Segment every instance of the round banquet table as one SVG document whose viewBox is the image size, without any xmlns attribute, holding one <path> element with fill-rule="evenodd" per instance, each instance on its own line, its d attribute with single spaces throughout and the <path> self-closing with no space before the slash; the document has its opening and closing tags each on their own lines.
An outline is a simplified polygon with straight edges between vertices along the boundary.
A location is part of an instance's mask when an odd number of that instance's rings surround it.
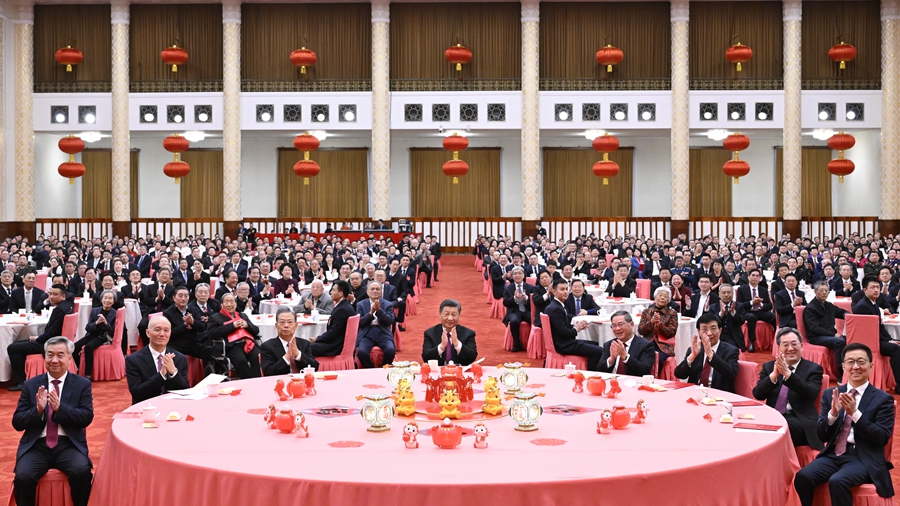
<svg viewBox="0 0 900 506">
<path fill-rule="evenodd" d="M 647 309 L 654 302 L 650 299 L 638 298 L 632 300 L 629 298 L 621 298 L 620 301 L 608 296 L 605 300 L 600 298 L 601 289 L 588 286 L 585 291 L 594 298 L 594 302 L 602 309 L 603 309 L 609 314 L 622 310 L 633 313 L 637 305 Z"/>
<path fill-rule="evenodd" d="M 585 320 L 591 323 L 586 329 L 579 332 L 576 337 L 582 340 L 589 340 L 603 345 L 607 342 L 615 338 L 611 326 L 611 322 L 609 316 L 604 317 L 598 316 L 580 316 L 572 318 L 573 323 L 579 320 Z M 690 348 L 693 336 L 696 332 L 696 318 L 682 317 L 680 319 L 678 329 L 675 338 L 675 353 L 676 361 L 685 356 Z M 640 323 L 641 316 L 632 316 L 634 324 L 634 329 L 635 335 L 639 335 L 637 330 Z"/>
<path fill-rule="evenodd" d="M 600 493 L 605 504 L 641 504 L 742 506 L 785 505 L 798 464 L 783 417 L 764 405 L 735 409 L 735 414 L 753 413 L 756 423 L 780 426 L 778 432 L 742 431 L 718 422 L 723 407 L 694 405 L 685 401 L 701 396 L 696 387 L 650 393 L 625 385 L 619 400 L 631 408 L 643 397 L 651 410 L 646 425 L 631 425 L 607 435 L 597 434 L 598 408 L 610 407 L 617 401 L 571 391 L 573 380 L 553 376 L 561 370 L 527 369 L 530 379 L 527 390 L 547 393 L 540 401 L 545 411 L 535 432 L 519 432 L 507 415 L 484 422 L 490 430 L 487 450 L 473 449 L 473 438 L 467 435 L 456 449 L 439 449 L 421 432 L 439 423 L 420 420 L 419 449 L 406 449 L 401 438 L 406 421 L 395 417 L 388 432 L 369 433 L 357 410 L 362 406 L 356 395 L 390 392 L 384 369 L 345 371 L 334 381 L 316 380 L 317 396 L 279 402 L 273 391 L 275 377 L 229 382 L 228 386 L 243 389 L 241 395 L 187 400 L 158 397 L 115 415 L 95 476 L 89 504 L 106 506 L 131 505 L 137 496 L 143 503 L 198 506 L 228 504 L 300 504 L 310 501 L 318 505 L 366 504 L 375 506 L 403 504 L 458 505 L 476 500 L 480 504 L 539 504 L 596 505 Z M 266 428 L 262 413 L 270 403 L 305 412 L 311 437 L 301 438 Z M 160 413 L 158 428 L 143 428 L 137 411 L 152 403 Z M 424 386 L 417 379 L 412 388 L 418 400 L 424 399 Z M 713 390 L 709 393 L 733 402 L 741 397 Z M 164 421 L 171 411 L 178 411 L 183 421 Z M 481 384 L 475 384 L 475 399 L 482 399 Z M 461 421 L 462 427 L 473 428 L 474 421 Z M 485 367 L 485 375 L 496 375 L 494 368 Z M 716 420 L 709 422 L 704 417 L 708 412 Z"/>
<path fill-rule="evenodd" d="M 293 298 L 286 298 L 282 299 L 277 299 L 277 298 L 262 300 L 260 303 L 259 311 L 264 314 L 275 314 L 280 307 L 289 307 L 296 310 L 301 301 L 301 297 Z M 310 289 L 308 285 L 305 287 L 301 287 L 300 294 L 302 296 L 310 293 Z"/>
<path fill-rule="evenodd" d="M 10 344 L 16 341 L 24 340 L 32 336 L 40 335 L 48 322 L 48 318 L 44 318 L 39 315 L 35 315 L 34 319 L 29 322 L 24 318 L 17 315 L 8 314 L 0 316 L 0 382 L 11 381 L 11 366 L 7 349 Z"/>
<path fill-rule="evenodd" d="M 314 322 L 309 318 L 299 314 L 298 321 L 299 324 L 293 336 L 308 340 L 312 337 L 317 337 L 326 331 L 329 315 L 320 315 L 319 322 Z M 268 313 L 269 314 L 255 315 L 250 316 L 250 321 L 258 327 L 260 332 L 260 339 L 264 342 L 277 336 L 274 314 Z"/>
</svg>

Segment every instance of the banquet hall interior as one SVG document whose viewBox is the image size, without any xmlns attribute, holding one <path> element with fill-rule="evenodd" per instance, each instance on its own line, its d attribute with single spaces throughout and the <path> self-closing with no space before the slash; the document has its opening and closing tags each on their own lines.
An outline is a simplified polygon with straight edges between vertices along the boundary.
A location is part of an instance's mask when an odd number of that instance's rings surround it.
<svg viewBox="0 0 900 506">
<path fill-rule="evenodd" d="M 37 289 L 50 293 L 58 270 L 75 317 L 62 334 L 76 341 L 91 333 L 104 288 L 113 290 L 119 322 L 98 349 L 92 378 L 93 416 L 85 435 L 94 474 L 90 505 L 125 504 L 127 494 L 114 469 L 130 484 L 171 465 L 135 495 L 171 492 L 174 504 L 245 503 L 248 485 L 268 471 L 240 466 L 241 458 L 275 455 L 282 440 L 332 465 L 355 452 L 408 470 L 388 479 L 347 477 L 320 468 L 308 476 L 273 470 L 264 486 L 290 483 L 281 493 L 334 505 L 372 499 L 379 486 L 412 487 L 411 499 L 436 501 L 423 469 L 442 465 L 431 442 L 442 419 L 425 408 L 425 372 L 414 380 L 420 449 L 403 452 L 404 417 L 396 415 L 386 435 L 366 429 L 367 420 L 323 416 L 321 409 L 361 409 L 355 395 L 400 393 L 394 380 L 364 369 L 353 346 L 346 368 L 321 360 L 316 396 L 281 402 L 267 373 L 242 380 L 228 358 L 187 358 L 184 374 L 192 388 L 211 371 L 246 387 L 242 395 L 172 401 L 176 393 L 134 403 L 125 364 L 142 348 L 153 315 L 175 305 L 163 286 L 160 300 L 124 296 L 132 267 L 142 273 L 135 285 L 159 287 L 164 256 L 175 287 L 186 284 L 190 303 L 196 305 L 195 288 L 172 254 L 198 261 L 213 303 L 241 290 L 227 282 L 232 252 L 243 283 L 265 262 L 264 285 L 252 283 L 247 317 L 258 332 L 256 348 L 280 335 L 277 311 L 288 306 L 299 312 L 298 340 L 320 337 L 331 325 L 297 304 L 319 278 L 333 299 L 342 263 L 361 275 L 362 289 L 349 279 L 354 314 L 366 297 L 372 263 L 396 286 L 391 261 L 407 256 L 414 272 L 386 327 L 397 360 L 426 365 L 427 331 L 441 323 L 446 300 L 458 301 L 459 325 L 474 330 L 486 377 L 504 375 L 502 364 L 525 363 L 521 388 L 539 395 L 526 401 L 507 388 L 497 421 L 480 410 L 487 385 L 475 383 L 476 413 L 462 417 L 463 444 L 443 462 L 459 467 L 486 454 L 485 470 L 526 458 L 545 456 L 524 470 L 463 477 L 459 493 L 533 504 L 590 503 L 590 487 L 610 487 L 635 500 L 664 497 L 644 491 L 636 455 L 656 461 L 645 474 L 676 487 L 694 465 L 747 494 L 703 497 L 704 504 L 800 504 L 792 477 L 819 453 L 808 445 L 793 445 L 783 406 L 757 395 L 756 408 L 735 407 L 735 422 L 770 427 L 731 427 L 731 401 L 751 394 L 781 357 L 776 335 L 785 319 L 796 322 L 804 342 L 803 361 L 817 362 L 825 372 L 821 393 L 845 384 L 840 353 L 808 342 L 800 306 L 813 304 L 824 279 L 828 304 L 847 312 L 836 320 L 838 341 L 867 343 L 874 351 L 870 384 L 894 396 L 896 384 L 888 353 L 900 336 L 900 4 L 895 0 L 609 1 L 275 0 L 0 0 L 0 269 L 14 276 L 0 293 L 0 449 L 0 497 L 12 490 L 22 431 L 9 424 L 21 404 L 15 343 L 44 342 L 51 310 L 13 305 L 14 290 L 34 271 Z M 669 355 L 657 355 L 651 375 L 672 392 L 641 390 L 650 380 L 630 374 L 620 398 L 632 413 L 638 396 L 652 407 L 647 419 L 603 436 L 601 411 L 615 408 L 612 397 L 575 393 L 566 363 L 588 363 L 551 350 L 555 341 L 532 300 L 520 299 L 512 265 L 525 267 L 525 285 L 554 297 L 537 275 L 552 264 L 570 292 L 576 284 L 598 306 L 584 313 L 566 305 L 566 327 L 598 354 L 621 339 L 610 316 L 625 309 L 636 335 L 658 344 L 656 333 L 638 332 L 662 285 L 676 314 Z M 689 368 L 700 317 L 728 283 L 747 314 L 769 312 L 736 330 L 740 370 L 730 395 L 673 386 L 677 364 Z M 303 410 L 311 429 L 308 442 L 267 430 L 262 417 L 268 404 Z M 207 441 L 202 429 L 230 421 L 250 431 L 232 453 Z M 194 417 L 142 432 L 139 410 L 151 403 Z M 38 483 L 38 505 L 72 504 L 64 474 Z M 855 310 L 868 295 L 868 275 L 883 281 L 883 324 Z M 756 268 L 771 300 L 769 310 L 741 299 L 741 291 Z M 544 406 L 536 434 L 511 422 L 518 402 Z M 854 490 L 854 504 L 900 504 L 870 484 Z M 297 294 L 275 295 L 279 259 L 298 277 Z M 621 472 L 584 470 L 605 453 L 626 461 Z M 476 420 L 490 429 L 489 450 L 471 448 Z M 237 456 L 221 471 L 234 481 L 213 486 L 216 455 Z M 172 447 L 148 458 L 168 438 L 201 446 L 194 455 Z M 28 380 L 48 369 L 40 355 L 31 354 L 24 365 Z M 204 469 L 195 491 L 177 479 L 185 469 Z M 707 429 L 720 453 L 692 454 Z M 894 430 L 882 446 L 888 463 L 899 466 Z M 327 248 L 334 260 L 318 275 L 309 264 Z M 634 285 L 623 298 L 614 265 L 631 266 L 621 285 Z M 783 264 L 803 292 L 797 300 L 779 269 Z M 700 285 L 700 275 L 712 269 L 713 298 Z M 526 483 L 547 484 L 543 493 L 529 497 Z M 698 504 L 679 490 L 672 504 Z M 83 286 L 86 270 L 96 277 L 96 290 Z M 333 366 L 341 370 L 336 382 L 321 379 Z M 660 280 L 661 270 L 679 279 L 678 287 Z M 71 289 L 70 260 L 82 286 Z M 728 465 L 744 471 L 723 479 Z M 814 504 L 828 504 L 820 486 Z M 146 253 L 154 267 L 137 268 Z M 581 469 L 561 470 L 569 458 Z M 85 377 L 83 363 L 68 370 Z M 788 373 L 778 380 L 786 396 Z"/>
</svg>

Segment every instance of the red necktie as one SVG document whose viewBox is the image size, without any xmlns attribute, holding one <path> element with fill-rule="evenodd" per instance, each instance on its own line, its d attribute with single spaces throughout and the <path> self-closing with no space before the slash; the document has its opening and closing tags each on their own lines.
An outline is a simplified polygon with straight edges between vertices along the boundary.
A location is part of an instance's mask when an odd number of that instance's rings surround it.
<svg viewBox="0 0 900 506">
<path fill-rule="evenodd" d="M 852 417 L 845 411 L 843 423 L 841 430 L 835 442 L 835 455 L 840 456 L 846 452 L 847 441 L 852 422 Z M 851 389 L 847 392 L 852 395 L 855 401 L 858 394 L 857 389 Z"/>
<path fill-rule="evenodd" d="M 626 360 L 621 357 L 620 357 L 616 360 L 618 360 L 618 364 L 616 370 L 616 374 L 618 375 L 622 375 L 626 374 L 626 368 L 625 361 Z M 627 352 L 627 347 L 626 349 L 626 354 Z"/>
<path fill-rule="evenodd" d="M 699 384 L 703 386 L 709 386 L 709 377 L 711 373 L 711 368 L 709 363 L 704 354 L 704 363 L 702 371 L 699 380 Z"/>
<path fill-rule="evenodd" d="M 299 370 L 295 361 L 294 357 L 293 357 L 288 361 L 290 362 L 291 372 L 295 374 L 299 372 Z M 285 351 L 289 351 L 289 344 L 291 344 L 287 342 L 288 346 Z"/>
<path fill-rule="evenodd" d="M 452 337 L 451 332 L 446 332 L 448 343 L 445 354 L 446 355 L 445 359 L 445 363 L 449 363 L 452 359 Z"/>
<path fill-rule="evenodd" d="M 48 401 L 46 409 L 47 419 L 47 425 L 45 445 L 49 448 L 54 448 L 58 442 L 58 425 L 53 419 L 53 409 Z M 60 392 L 58 386 L 60 384 L 60 380 L 52 380 L 53 390 L 59 397 Z"/>
</svg>

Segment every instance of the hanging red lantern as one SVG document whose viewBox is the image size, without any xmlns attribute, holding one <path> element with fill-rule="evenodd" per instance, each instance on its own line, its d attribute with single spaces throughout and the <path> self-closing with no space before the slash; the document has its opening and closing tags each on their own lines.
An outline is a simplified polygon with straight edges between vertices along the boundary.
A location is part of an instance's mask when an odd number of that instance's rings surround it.
<svg viewBox="0 0 900 506">
<path fill-rule="evenodd" d="M 613 69 L 613 66 L 618 64 L 623 60 L 624 52 L 619 48 L 609 45 L 607 45 L 596 52 L 595 56 L 598 63 L 606 66 L 607 73 L 611 73 Z"/>
<path fill-rule="evenodd" d="M 454 46 L 449 47 L 445 52 L 445 59 L 450 63 L 455 64 L 455 68 L 457 72 L 462 72 L 462 65 L 470 62 L 473 56 L 472 51 L 458 43 Z M 460 74 L 460 80 L 462 77 Z"/>
<path fill-rule="evenodd" d="M 175 179 L 175 184 L 180 184 L 180 179 L 188 175 L 190 168 L 189 164 L 179 160 L 175 161 L 166 163 L 164 167 L 164 172 L 166 176 L 171 177 Z"/>
<path fill-rule="evenodd" d="M 828 171 L 833 175 L 837 175 L 839 178 L 839 183 L 843 183 L 844 176 L 852 173 L 855 168 L 855 164 L 851 160 L 844 158 L 838 158 L 830 161 L 827 166 Z"/>
<path fill-rule="evenodd" d="M 465 150 L 468 146 L 468 140 L 465 136 L 461 136 L 454 132 L 452 135 L 444 138 L 442 144 L 445 150 L 453 152 L 453 160 L 458 160 L 459 151 Z"/>
<path fill-rule="evenodd" d="M 742 72 L 742 63 L 746 63 L 752 58 L 753 52 L 751 48 L 738 42 L 727 49 L 725 55 L 729 62 L 736 64 L 736 72 Z"/>
<path fill-rule="evenodd" d="M 852 135 L 840 132 L 832 136 L 828 139 L 827 143 L 830 148 L 839 152 L 838 154 L 839 158 L 843 158 L 843 151 L 851 149 L 855 144 L 855 139 Z"/>
<path fill-rule="evenodd" d="M 592 142 L 592 146 L 596 151 L 604 153 L 605 157 L 604 159 L 609 159 L 605 156 L 611 152 L 616 151 L 620 145 L 619 140 L 614 136 L 605 133 L 604 135 L 596 137 Z"/>
<path fill-rule="evenodd" d="M 85 165 L 75 162 L 75 154 L 82 152 L 85 148 L 85 144 L 82 139 L 73 135 L 59 139 L 58 146 L 61 151 L 69 155 L 69 160 L 59 166 L 58 171 L 61 176 L 69 178 L 70 184 L 74 184 L 74 178 L 83 176 L 85 172 Z"/>
<path fill-rule="evenodd" d="M 309 185 L 309 178 L 317 175 L 320 171 L 320 167 L 318 163 L 312 160 L 305 159 L 299 161 L 294 165 L 293 169 L 296 175 L 299 176 L 304 177 L 304 184 Z"/>
<path fill-rule="evenodd" d="M 66 65 L 66 72 L 69 73 L 73 71 L 73 66 L 81 63 L 84 57 L 82 52 L 70 46 L 67 46 L 56 51 L 55 58 L 58 63 L 62 65 Z"/>
<path fill-rule="evenodd" d="M 292 52 L 290 56 L 290 60 L 293 65 L 301 68 L 301 74 L 306 74 L 307 67 L 311 67 L 317 62 L 317 54 L 311 50 L 301 47 L 301 48 Z"/>
<path fill-rule="evenodd" d="M 457 159 L 449 160 L 443 164 L 442 169 L 446 176 L 453 176 L 453 184 L 458 184 L 458 177 L 466 175 L 469 170 L 469 166 L 467 162 Z"/>
<path fill-rule="evenodd" d="M 178 79 L 177 73 L 178 71 L 178 65 L 183 65 L 188 59 L 188 53 L 182 48 L 177 47 L 177 45 L 173 45 L 172 47 L 164 49 L 161 54 L 162 61 L 167 65 L 171 65 L 175 80 L 177 83 Z"/>
<path fill-rule="evenodd" d="M 608 178 L 616 176 L 619 171 L 619 167 L 616 162 L 608 160 L 602 160 L 595 163 L 592 169 L 595 176 L 603 178 L 603 184 L 608 186 Z"/>
<path fill-rule="evenodd" d="M 83 176 L 86 170 L 85 166 L 81 163 L 70 161 L 69 162 L 65 162 L 59 165 L 58 172 L 60 175 L 69 179 L 70 184 L 74 184 L 75 178 Z"/>
<path fill-rule="evenodd" d="M 321 144 L 318 138 L 312 135 L 307 132 L 296 136 L 293 142 L 295 148 L 299 151 L 307 152 L 317 150 Z"/>
<path fill-rule="evenodd" d="M 745 135 L 736 132 L 731 134 L 723 140 L 723 147 L 730 151 L 741 151 L 747 149 L 750 144 L 750 139 Z"/>
<path fill-rule="evenodd" d="M 828 52 L 828 55 L 831 60 L 835 62 L 839 62 L 839 69 L 844 70 L 846 67 L 846 62 L 851 61 L 857 56 L 857 49 L 852 45 L 841 42 L 840 43 L 830 48 Z"/>
<path fill-rule="evenodd" d="M 734 178 L 734 184 L 739 184 L 739 178 L 749 174 L 750 168 L 749 163 L 743 160 L 737 159 L 733 159 L 726 162 L 723 167 L 725 174 Z"/>
</svg>

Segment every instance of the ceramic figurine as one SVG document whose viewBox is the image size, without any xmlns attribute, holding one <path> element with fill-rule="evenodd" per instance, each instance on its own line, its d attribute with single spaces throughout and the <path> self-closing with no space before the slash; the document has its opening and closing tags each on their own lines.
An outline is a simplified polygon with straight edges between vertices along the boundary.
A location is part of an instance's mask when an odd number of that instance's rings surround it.
<svg viewBox="0 0 900 506">
<path fill-rule="evenodd" d="M 447 419 L 451 418 L 455 419 L 459 419 L 461 415 L 458 409 L 460 402 L 458 393 L 454 390 L 444 390 L 439 403 L 441 405 L 442 409 L 439 415 L 442 419 Z"/>
<path fill-rule="evenodd" d="M 488 376 L 485 382 L 485 400 L 482 408 L 484 412 L 494 416 L 499 415 L 502 411 L 501 399 L 496 378 Z"/>
<path fill-rule="evenodd" d="M 392 398 L 384 394 L 380 394 L 357 395 L 357 400 L 367 399 L 360 411 L 361 416 L 369 426 L 367 430 L 371 432 L 381 432 L 390 430 L 389 424 L 395 413 L 394 403 Z"/>
<path fill-rule="evenodd" d="M 275 387 L 275 391 L 278 396 L 280 401 L 285 401 L 289 398 L 287 394 L 284 389 L 285 385 L 283 379 L 278 379 Z"/>
<path fill-rule="evenodd" d="M 275 421 L 276 409 L 274 404 L 270 404 L 265 414 L 264 419 L 270 429 L 276 429 Z"/>
<path fill-rule="evenodd" d="M 613 376 L 610 380 L 610 386 L 609 390 L 606 394 L 606 398 L 617 398 L 618 394 L 622 391 L 621 387 L 620 387 L 616 376 Z"/>
<path fill-rule="evenodd" d="M 298 438 L 309 438 L 309 431 L 307 426 L 305 417 L 302 412 L 298 411 L 295 417 L 294 423 Z"/>
<path fill-rule="evenodd" d="M 483 375 L 483 367 L 478 363 L 474 363 L 471 367 L 471 371 L 474 377 L 475 383 L 480 383 Z"/>
<path fill-rule="evenodd" d="M 284 406 L 275 416 L 275 423 L 278 430 L 283 433 L 289 433 L 293 432 L 295 428 L 294 413 L 288 406 Z"/>
<path fill-rule="evenodd" d="M 584 375 L 580 372 L 576 372 L 574 375 L 575 384 L 572 391 L 576 393 L 582 393 L 584 389 L 583 384 L 585 379 Z"/>
<path fill-rule="evenodd" d="M 612 417 L 612 425 L 615 429 L 620 430 L 625 428 L 630 422 L 631 418 L 625 406 L 618 402 L 613 408 Z"/>
<path fill-rule="evenodd" d="M 431 371 L 431 370 L 430 366 L 426 363 L 421 366 L 421 375 L 420 379 L 422 383 L 426 383 L 427 381 L 426 380 L 430 377 Z"/>
<path fill-rule="evenodd" d="M 587 390 L 593 395 L 602 395 L 605 391 L 606 387 L 606 383 L 604 379 L 598 375 L 595 375 L 588 378 L 587 383 Z"/>
<path fill-rule="evenodd" d="M 640 399 L 637 401 L 636 412 L 634 416 L 631 421 L 631 423 L 640 424 L 644 424 L 646 419 L 649 409 L 643 399 Z"/>
<path fill-rule="evenodd" d="M 409 416 L 413 415 L 415 412 L 415 401 L 413 393 L 407 381 L 405 380 L 401 380 L 398 385 L 398 394 L 395 398 L 395 412 L 400 415 Z"/>
<path fill-rule="evenodd" d="M 612 420 L 612 413 L 607 409 L 603 409 L 601 416 L 601 421 L 597 425 L 597 432 L 600 434 L 609 434 L 612 426 L 611 424 Z"/>
<path fill-rule="evenodd" d="M 431 430 L 432 439 L 434 444 L 439 447 L 445 449 L 450 449 L 454 448 L 460 444 L 462 439 L 462 428 L 454 424 L 446 417 L 440 426 L 434 426 Z"/>
<path fill-rule="evenodd" d="M 474 433 L 475 439 L 474 444 L 474 448 L 479 449 L 486 449 L 488 446 L 486 439 L 489 434 L 487 427 L 482 422 L 478 422 L 474 428 Z"/>
<path fill-rule="evenodd" d="M 289 390 L 292 398 L 299 398 L 306 394 L 306 387 L 305 382 L 303 377 L 299 375 L 294 375 L 296 376 L 292 376 L 289 386 Z"/>
<path fill-rule="evenodd" d="M 419 447 L 419 444 L 417 440 L 417 436 L 419 431 L 418 426 L 416 421 L 408 422 L 403 431 L 403 440 L 406 448 L 411 449 L 415 449 Z"/>
<path fill-rule="evenodd" d="M 306 372 L 305 379 L 306 395 L 312 396 L 316 395 L 317 392 L 315 388 L 315 374 L 312 372 Z"/>
</svg>

